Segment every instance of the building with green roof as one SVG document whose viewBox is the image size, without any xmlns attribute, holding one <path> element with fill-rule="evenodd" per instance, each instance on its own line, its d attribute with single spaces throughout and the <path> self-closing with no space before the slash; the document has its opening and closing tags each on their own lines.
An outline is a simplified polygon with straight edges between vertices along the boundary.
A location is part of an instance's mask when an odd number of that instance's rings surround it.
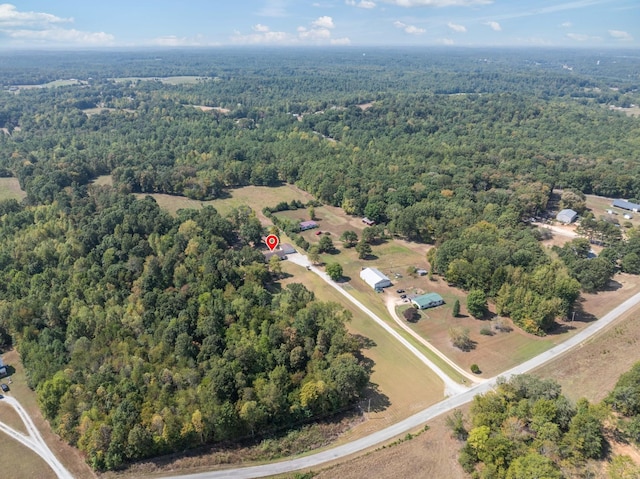
<svg viewBox="0 0 640 479">
<path fill-rule="evenodd" d="M 425 309 L 435 307 L 441 305 L 445 303 L 443 299 L 439 294 L 435 293 L 429 293 L 422 295 L 418 296 L 411 299 L 411 303 L 415 305 L 419 309 Z"/>
</svg>

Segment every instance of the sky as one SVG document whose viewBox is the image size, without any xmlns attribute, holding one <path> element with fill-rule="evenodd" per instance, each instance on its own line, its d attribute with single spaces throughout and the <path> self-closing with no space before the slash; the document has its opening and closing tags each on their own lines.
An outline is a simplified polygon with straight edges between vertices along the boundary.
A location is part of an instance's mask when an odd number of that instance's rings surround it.
<svg viewBox="0 0 640 479">
<path fill-rule="evenodd" d="M 471 47 L 488 46 L 529 46 L 602 48 L 609 47 L 640 48 L 640 0 L 335 0 L 24 0 L 13 3 L 0 3 L 0 49 L 99 48 L 249 46 L 397 46 L 404 45 L 419 46 L 446 45 Z"/>
</svg>

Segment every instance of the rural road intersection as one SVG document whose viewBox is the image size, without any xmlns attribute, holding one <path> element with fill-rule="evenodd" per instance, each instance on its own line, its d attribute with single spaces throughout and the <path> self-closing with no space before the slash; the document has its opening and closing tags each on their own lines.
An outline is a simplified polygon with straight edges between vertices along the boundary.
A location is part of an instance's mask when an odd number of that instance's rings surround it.
<svg viewBox="0 0 640 479">
<path fill-rule="evenodd" d="M 72 475 L 60 462 L 50 449 L 42 437 L 29 415 L 14 397 L 4 396 L 0 401 L 7 403 L 15 409 L 27 429 L 28 436 L 0 422 L 0 430 L 15 440 L 34 451 L 37 454 L 47 463 L 56 474 L 59 479 L 73 479 Z"/>
</svg>

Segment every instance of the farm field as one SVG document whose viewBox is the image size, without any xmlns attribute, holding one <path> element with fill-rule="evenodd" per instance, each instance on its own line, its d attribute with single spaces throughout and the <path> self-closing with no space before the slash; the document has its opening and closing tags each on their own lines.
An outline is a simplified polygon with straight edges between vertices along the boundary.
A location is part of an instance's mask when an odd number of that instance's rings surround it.
<svg viewBox="0 0 640 479">
<path fill-rule="evenodd" d="M 86 85 L 87 83 L 86 81 L 75 79 L 59 79 L 44 84 L 32 85 L 12 85 L 20 90 L 25 90 L 43 88 L 51 88 L 67 86 L 73 86 Z"/>
<path fill-rule="evenodd" d="M 81 110 L 89 117 L 95 115 L 105 112 L 109 112 L 122 111 L 129 113 L 133 113 L 136 111 L 132 109 L 120 108 L 98 107 L 94 108 L 89 108 Z"/>
<path fill-rule="evenodd" d="M 26 434 L 28 434 L 27 428 L 22 420 L 14 408 L 4 401 L 0 400 L 0 420 L 7 425 L 17 431 Z"/>
<path fill-rule="evenodd" d="M 9 178 L 0 178 L 0 201 L 10 199 L 15 199 L 19 201 L 26 197 L 26 193 L 20 187 L 19 182 L 17 178 L 7 177 Z"/>
<path fill-rule="evenodd" d="M 295 282 L 301 283 L 314 292 L 320 300 L 339 303 L 352 313 L 353 317 L 347 328 L 354 334 L 359 334 L 371 340 L 375 345 L 364 350 L 366 357 L 374 362 L 371 382 L 378 386 L 377 391 L 370 391 L 360 404 L 364 411 L 368 411 L 368 401 L 371 397 L 371 412 L 366 414 L 367 420 L 349 431 L 339 442 L 355 439 L 401 420 L 442 399 L 444 391 L 442 381 L 410 352 L 335 290 L 326 286 L 323 280 L 316 275 L 293 263 L 282 261 L 283 271 L 293 276 L 280 281 L 283 286 Z"/>
</svg>

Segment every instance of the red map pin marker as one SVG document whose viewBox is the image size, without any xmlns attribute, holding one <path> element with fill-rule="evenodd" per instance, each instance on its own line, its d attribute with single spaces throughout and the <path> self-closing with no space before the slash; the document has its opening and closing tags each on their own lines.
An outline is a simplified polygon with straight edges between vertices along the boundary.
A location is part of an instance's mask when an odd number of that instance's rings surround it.
<svg viewBox="0 0 640 479">
<path fill-rule="evenodd" d="M 270 250 L 272 251 L 277 247 L 279 243 L 279 238 L 275 235 L 271 234 L 267 236 L 265 241 Z"/>
</svg>

